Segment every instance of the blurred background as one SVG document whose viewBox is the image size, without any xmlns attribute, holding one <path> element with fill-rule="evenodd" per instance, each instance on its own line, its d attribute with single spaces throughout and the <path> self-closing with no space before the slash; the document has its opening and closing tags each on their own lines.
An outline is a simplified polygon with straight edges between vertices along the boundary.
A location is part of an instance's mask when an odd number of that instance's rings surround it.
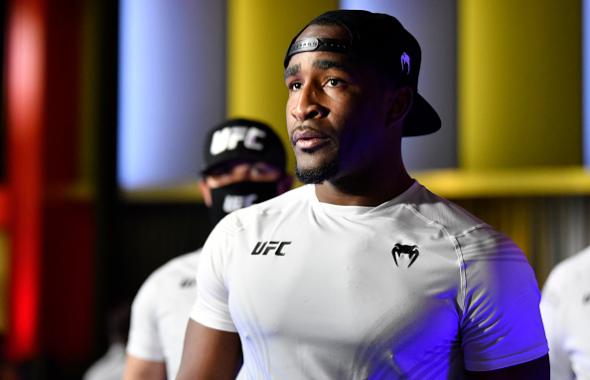
<svg viewBox="0 0 590 380">
<path fill-rule="evenodd" d="M 440 113 L 444 127 L 435 135 L 404 140 L 404 158 L 414 177 L 435 192 L 454 201 L 512 237 L 527 254 L 541 286 L 553 265 L 590 244 L 590 132 L 587 63 L 590 50 L 590 0 L 387 0 L 294 0 L 5 0 L 0 3 L 0 58 L 2 95 L 0 137 L 0 379 L 80 379 L 84 370 L 107 350 L 107 315 L 115 308 L 129 303 L 148 274 L 172 257 L 200 247 L 210 227 L 197 185 L 204 131 L 227 117 L 243 116 L 264 120 L 275 127 L 286 143 L 284 106 L 287 94 L 283 81 L 282 57 L 291 39 L 308 20 L 326 10 L 338 8 L 366 9 L 396 15 L 421 43 L 423 55 L 419 89 Z M 289 156 L 289 168 L 294 169 L 294 158 Z"/>
</svg>

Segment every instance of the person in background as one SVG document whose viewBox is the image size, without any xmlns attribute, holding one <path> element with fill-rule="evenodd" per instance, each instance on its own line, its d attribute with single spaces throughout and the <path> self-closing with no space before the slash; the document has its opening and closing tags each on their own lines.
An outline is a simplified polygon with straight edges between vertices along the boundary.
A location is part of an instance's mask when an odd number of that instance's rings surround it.
<svg viewBox="0 0 590 380">
<path fill-rule="evenodd" d="M 306 184 L 268 201 L 230 214 L 213 229 L 204 246 L 198 274 L 198 295 L 188 323 L 179 380 L 233 379 L 243 361 L 238 379 L 265 379 L 288 380 L 317 379 L 523 379 L 545 380 L 549 378 L 547 345 L 539 309 L 540 292 L 532 269 L 522 251 L 511 240 L 456 205 L 435 195 L 407 174 L 401 155 L 401 138 L 436 132 L 442 124 L 434 108 L 417 92 L 421 55 L 418 41 L 392 16 L 364 11 L 336 10 L 318 16 L 293 38 L 284 59 L 284 78 L 288 93 L 286 108 L 287 131 L 296 157 L 298 178 Z"/>
<path fill-rule="evenodd" d="M 230 119 L 211 129 L 205 138 L 202 174 L 199 187 L 205 203 L 209 209 L 211 222 L 213 226 L 228 213 L 269 199 L 289 189 L 293 179 L 287 174 L 285 150 L 279 138 L 270 126 L 258 121 L 246 119 Z M 133 303 L 131 325 L 127 350 L 127 359 L 124 380 L 174 379 L 180 363 L 184 334 L 190 310 L 197 292 L 196 274 L 200 258 L 200 249 L 173 259 L 152 273 L 141 287 Z"/>
<path fill-rule="evenodd" d="M 551 272 L 543 288 L 541 303 L 541 312 L 544 323 L 550 350 L 549 355 L 551 367 L 551 379 L 560 380 L 576 380 L 590 379 L 590 246 L 581 252 L 559 263 Z"/>
<path fill-rule="evenodd" d="M 83 376 L 83 380 L 120 380 L 123 374 L 125 362 L 125 345 L 127 341 L 129 328 L 130 312 L 130 307 L 128 303 L 124 303 L 115 307 L 109 312 L 107 323 L 108 339 L 110 344 L 106 354 L 89 367 Z"/>
</svg>

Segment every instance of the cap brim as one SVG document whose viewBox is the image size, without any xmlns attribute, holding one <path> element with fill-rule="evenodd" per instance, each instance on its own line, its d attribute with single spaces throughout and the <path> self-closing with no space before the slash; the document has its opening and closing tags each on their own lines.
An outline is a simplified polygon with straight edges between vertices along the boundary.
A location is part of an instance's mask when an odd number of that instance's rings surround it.
<svg viewBox="0 0 590 380">
<path fill-rule="evenodd" d="M 441 128 L 441 120 L 438 114 L 434 109 L 420 94 L 416 93 L 413 106 L 406 116 L 403 133 L 403 137 L 417 136 L 429 134 L 436 132 Z"/>
</svg>

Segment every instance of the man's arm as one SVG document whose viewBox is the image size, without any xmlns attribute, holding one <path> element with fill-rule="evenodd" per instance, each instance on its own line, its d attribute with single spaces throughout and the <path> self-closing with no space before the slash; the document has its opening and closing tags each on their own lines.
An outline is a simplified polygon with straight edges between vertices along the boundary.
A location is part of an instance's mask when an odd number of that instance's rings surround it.
<svg viewBox="0 0 590 380">
<path fill-rule="evenodd" d="M 491 371 L 479 372 L 467 371 L 467 380 L 489 380 L 493 379 L 514 380 L 549 380 L 550 376 L 550 368 L 548 355 L 543 356 L 543 357 L 518 365 Z"/>
<path fill-rule="evenodd" d="M 166 368 L 164 362 L 144 360 L 128 354 L 127 356 L 123 380 L 166 380 Z"/>
<path fill-rule="evenodd" d="M 179 371 L 176 380 L 191 380 L 195 379 L 204 380 L 234 380 L 240 368 L 242 361 L 241 343 L 237 333 L 216 330 L 189 319 L 186 332 L 182 357 Z"/>
</svg>

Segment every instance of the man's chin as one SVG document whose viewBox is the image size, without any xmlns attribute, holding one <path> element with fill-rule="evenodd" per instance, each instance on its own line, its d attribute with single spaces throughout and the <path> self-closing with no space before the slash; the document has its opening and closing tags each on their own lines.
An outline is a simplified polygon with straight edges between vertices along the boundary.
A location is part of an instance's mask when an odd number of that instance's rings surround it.
<svg viewBox="0 0 590 380">
<path fill-rule="evenodd" d="M 303 168 L 296 167 L 295 173 L 299 181 L 305 184 L 319 184 L 333 177 L 337 173 L 338 169 L 336 162 L 331 162 L 321 166 L 310 168 Z"/>
</svg>

